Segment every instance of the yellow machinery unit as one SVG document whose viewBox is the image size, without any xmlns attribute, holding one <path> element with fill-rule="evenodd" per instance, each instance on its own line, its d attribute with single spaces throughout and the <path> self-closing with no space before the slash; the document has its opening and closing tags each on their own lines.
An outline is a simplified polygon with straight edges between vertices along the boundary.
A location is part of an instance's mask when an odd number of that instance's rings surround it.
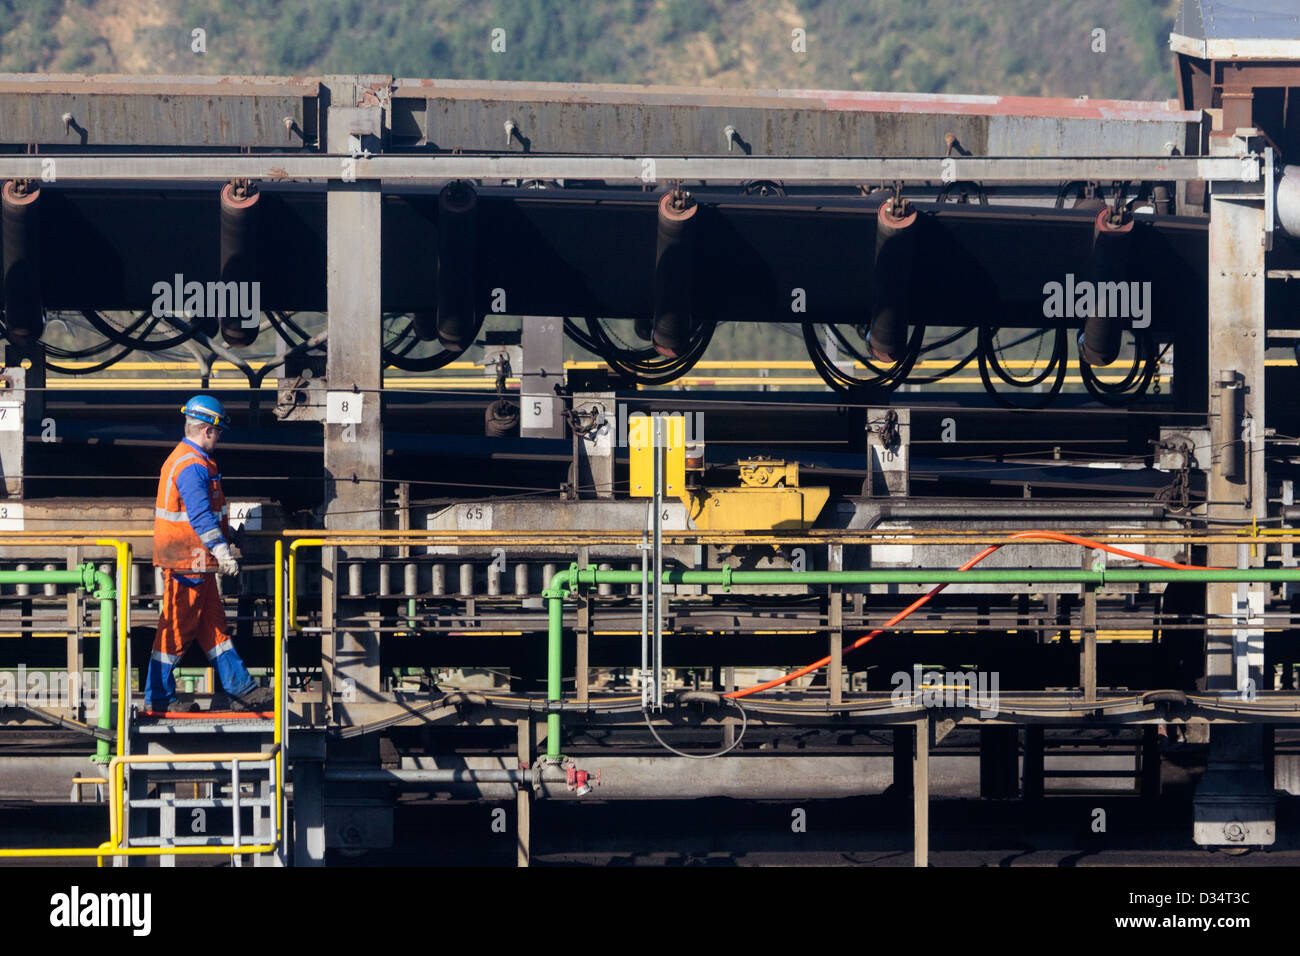
<svg viewBox="0 0 1300 956">
<path fill-rule="evenodd" d="M 699 530 L 758 531 L 806 529 L 814 523 L 829 498 L 830 489 L 825 487 L 800 487 L 799 463 L 768 459 L 740 460 L 740 486 L 733 488 L 705 488 L 686 481 L 687 472 L 703 472 L 702 452 L 696 444 L 689 463 L 682 416 L 665 416 L 664 441 L 665 495 L 682 500 L 693 525 Z M 649 418 L 636 417 L 629 421 L 629 484 L 631 497 L 653 497 L 653 441 Z"/>
<path fill-rule="evenodd" d="M 799 487 L 799 463 L 764 459 L 739 461 L 741 486 L 734 488 L 693 488 L 684 497 L 691 518 L 697 528 L 705 530 L 802 530 L 813 524 L 828 500 L 830 489 L 825 487 Z"/>
</svg>

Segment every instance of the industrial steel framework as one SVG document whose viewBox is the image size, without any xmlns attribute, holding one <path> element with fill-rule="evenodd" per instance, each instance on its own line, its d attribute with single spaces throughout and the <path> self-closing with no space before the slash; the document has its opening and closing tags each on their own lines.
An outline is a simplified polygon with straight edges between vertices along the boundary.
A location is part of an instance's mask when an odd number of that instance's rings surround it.
<svg viewBox="0 0 1300 956">
<path fill-rule="evenodd" d="M 79 568 L 112 536 L 149 561 L 146 498 L 93 502 L 97 535 L 80 533 L 87 505 L 33 493 L 56 476 L 28 466 L 54 397 L 41 329 L 46 310 L 140 310 L 173 274 L 259 283 L 270 314 L 324 311 L 324 333 L 281 336 L 276 365 L 249 371 L 247 464 L 276 447 L 275 431 L 320 427 L 319 527 L 296 528 L 265 493 L 250 496 L 246 559 L 239 604 L 242 647 L 264 629 L 280 694 L 270 721 L 132 719 L 130 642 L 147 639 L 149 588 L 117 545 L 120 607 L 141 613 L 138 636 L 118 609 L 117 755 L 109 773 L 110 843 L 84 853 L 127 861 L 186 852 L 173 815 L 181 806 L 233 807 L 233 843 L 215 837 L 203 851 L 320 865 L 329 850 L 389 846 L 396 790 L 516 801 L 519 862 L 530 860 L 530 804 L 536 797 L 859 794 L 879 774 L 862 750 L 799 758 L 806 768 L 789 775 L 742 738 L 843 726 L 893 728 L 892 780 L 911 779 L 917 865 L 926 864 L 931 753 L 953 730 L 978 729 L 982 795 L 1042 794 L 1045 727 L 1139 728 L 1141 783 L 1158 788 L 1157 727 L 1208 735 L 1208 766 L 1197 793 L 1194 841 L 1207 846 L 1267 846 L 1274 841 L 1273 805 L 1295 771 L 1275 746 L 1300 715 L 1294 680 L 1294 508 L 1279 366 L 1266 353 L 1283 341 L 1294 262 L 1288 110 L 1253 119 L 1239 78 L 1197 61 L 1181 34 L 1183 108 L 1148 103 L 420 81 L 381 76 L 264 79 L 0 76 L 0 178 L 5 190 L 5 379 L 21 428 L 0 433 L 0 469 L 18 524 L 0 527 L 0 584 L 14 583 L 19 607 L 0 618 L 31 635 L 66 617 L 69 672 L 82 656 L 77 596 L 31 595 L 31 584 L 74 583 L 70 571 L 27 570 L 59 559 Z M 985 284 L 941 302 L 968 312 L 936 319 L 929 299 L 900 328 L 929 324 L 1059 330 L 1040 308 L 1042 282 L 1087 259 L 1101 234 L 1138 234 L 1139 266 L 1114 274 L 1165 281 L 1151 341 L 1176 348 L 1172 395 L 1144 395 L 1117 412 L 1053 390 L 1036 410 L 997 408 L 981 395 L 866 387 L 824 354 L 819 371 L 845 374 L 840 394 L 782 406 L 733 398 L 701 406 L 728 431 L 756 409 L 804 423 L 837 409 L 844 459 L 815 459 L 837 483 L 827 508 L 803 522 L 711 527 L 686 494 L 662 506 L 663 650 L 678 679 L 666 709 L 643 705 L 643 673 L 623 636 L 644 632 L 646 504 L 623 496 L 624 456 L 609 427 L 628 403 L 651 412 L 689 407 L 691 400 L 563 374 L 564 333 L 600 345 L 601 318 L 637 318 L 662 356 L 680 363 L 704 349 L 692 311 L 734 321 L 781 321 L 770 305 L 794 274 L 818 307 L 806 325 L 870 324 L 869 357 L 889 365 L 888 305 L 906 310 L 911 287 L 890 286 L 888 242 L 920 210 L 922 250 L 947 250 Z M 407 431 L 400 396 L 386 379 L 385 313 L 412 312 L 415 335 L 457 353 L 477 340 L 491 296 L 504 289 L 521 336 L 499 346 L 519 380 L 519 433 L 471 441 Z M 930 425 L 963 414 L 1014 469 L 1014 430 L 1126 429 L 1120 453 L 1062 463 L 1084 494 L 1006 497 L 987 474 L 928 450 Z M 996 708 L 901 701 L 869 674 L 855 687 L 848 652 L 869 641 L 882 669 L 950 658 L 925 642 L 928 629 L 972 637 L 971 652 L 995 663 L 1023 650 L 1026 662 Z M 403 454 L 427 467 L 446 451 L 492 474 L 494 461 L 570 469 L 553 496 L 416 499 Z M 1294 83 L 1298 53 L 1269 48 L 1249 90 L 1263 109 Z M 230 324 L 204 331 L 175 313 L 166 320 L 209 353 L 237 360 L 246 342 Z M 713 423 L 689 489 L 723 500 L 710 471 L 736 459 Z M 168 440 L 156 425 L 106 431 L 83 409 L 84 434 L 140 451 Z M 3 736 L 52 718 L 20 703 L 0 711 L 0 765 L 19 767 Z M 642 754 L 667 734 L 724 751 L 713 760 Z M 878 243 L 861 277 L 835 259 L 864 224 Z M 1184 494 L 1152 495 L 1123 467 L 1144 456 Z M 508 676 L 450 690 L 418 674 L 437 667 L 480 677 L 493 666 Z M 1144 670 L 1104 631 L 1140 630 L 1157 663 Z M 258 385 L 282 364 L 274 426 L 263 428 Z M 691 228 L 705 235 L 683 273 L 665 264 Z M 268 772 L 265 788 L 244 797 L 237 768 L 253 758 Z M 789 668 L 824 656 L 825 678 L 792 685 Z M 593 747 L 591 730 L 637 735 L 620 753 Z M 460 753 L 452 728 L 492 741 L 490 756 Z M 243 800 L 264 826 L 247 846 L 240 838 Z M 33 800 L 52 786 L 39 771 L 19 775 Z M 744 672 L 783 669 L 751 695 Z M 779 492 L 799 495 L 806 473 L 784 472 Z M 1079 322 L 1081 357 L 1104 343 Z M 292 824 L 282 816 L 285 775 L 293 779 Z M 75 705 L 53 715 L 75 731 L 83 712 Z M 2 657 L 14 665 L 31 652 L 25 637 Z M 1196 91 L 1204 73 L 1223 111 Z M 789 440 L 784 457 L 811 461 Z"/>
</svg>

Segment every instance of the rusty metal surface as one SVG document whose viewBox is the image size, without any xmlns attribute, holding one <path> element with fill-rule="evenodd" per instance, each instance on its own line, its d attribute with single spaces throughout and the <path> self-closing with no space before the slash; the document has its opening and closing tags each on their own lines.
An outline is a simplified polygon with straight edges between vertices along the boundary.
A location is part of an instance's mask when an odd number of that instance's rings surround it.
<svg viewBox="0 0 1300 956">
<path fill-rule="evenodd" d="M 518 151 L 576 153 L 667 153 L 810 156 L 873 156 L 941 155 L 945 134 L 952 133 L 971 154 L 1034 155 L 1036 142 L 1061 143 L 1060 149 L 1097 155 L 1158 154 L 1166 141 L 1182 143 L 1201 114 L 1173 109 L 1163 102 L 805 90 L 753 90 L 595 84 L 454 81 L 370 75 L 339 77 L 161 76 L 0 74 L 0 141 L 16 144 L 107 146 L 296 147 L 314 139 L 324 86 L 339 91 L 335 105 L 365 104 L 383 106 L 395 142 L 423 142 L 441 149 L 496 150 L 507 142 L 506 122 L 516 124 L 510 147 Z M 1019 120 L 997 132 L 999 118 Z M 738 133 L 733 142 L 723 132 L 728 126 Z M 1060 129 L 1076 130 L 1063 139 Z"/>
<path fill-rule="evenodd" d="M 579 91 L 567 86 L 531 97 L 532 87 L 492 98 L 482 87 L 416 100 L 394 96 L 392 126 L 395 137 L 416 138 L 439 149 L 498 150 L 506 143 L 505 123 L 515 124 L 509 148 L 522 152 L 807 156 L 942 156 L 945 134 L 953 133 L 966 151 L 975 155 L 1164 155 L 1170 142 L 1183 149 L 1190 130 L 1198 128 L 1200 114 L 1169 109 L 1165 104 L 999 97 L 935 97 L 900 94 L 838 94 L 803 91 L 784 93 L 729 91 L 727 96 L 686 90 L 659 92 Z M 724 133 L 729 127 L 737 132 L 734 143 Z"/>
<path fill-rule="evenodd" d="M 281 148 L 301 146 L 303 129 L 314 130 L 315 99 L 319 96 L 320 84 L 316 79 L 237 76 L 189 77 L 157 76 L 0 74 L 0 143 L 60 146 L 254 147 Z M 285 117 L 291 118 L 294 127 L 286 131 Z"/>
<path fill-rule="evenodd" d="M 302 96 L 241 94 L 228 96 L 177 92 L 118 95 L 84 91 L 57 94 L 0 92 L 0 137 L 4 143 L 83 147 L 147 145 L 153 147 L 235 147 L 288 148 L 302 145 L 300 135 L 286 133 L 285 118 L 290 118 L 296 130 L 304 127 L 308 100 Z M 66 130 L 62 116 L 70 113 L 73 119 Z"/>
<path fill-rule="evenodd" d="M 393 81 L 392 98 L 478 99 L 505 102 L 549 102 L 604 103 L 626 105 L 752 106 L 818 108 L 834 110 L 943 113 L 981 115 L 1011 114 L 1016 115 L 1081 116 L 1096 118 L 1148 118 L 1197 119 L 1195 114 L 1172 110 L 1166 101 L 1131 101 L 1102 99 L 824 90 L 717 88 L 661 85 L 503 82 L 397 78 Z"/>
</svg>

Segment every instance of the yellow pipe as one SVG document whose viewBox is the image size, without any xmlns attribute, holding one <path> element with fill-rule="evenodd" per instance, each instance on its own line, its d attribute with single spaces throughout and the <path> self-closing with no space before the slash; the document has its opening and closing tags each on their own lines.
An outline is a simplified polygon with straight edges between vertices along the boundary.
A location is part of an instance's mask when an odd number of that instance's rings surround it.
<svg viewBox="0 0 1300 956">
<path fill-rule="evenodd" d="M 456 529 L 404 530 L 394 529 L 287 529 L 279 533 L 286 538 L 316 537 L 343 538 L 363 536 L 373 538 L 408 538 L 432 542 L 448 538 L 537 538 L 552 537 L 578 540 L 593 536 L 619 536 L 639 539 L 642 531 L 630 529 L 626 531 L 588 529 L 547 532 L 531 529 Z M 856 530 L 824 529 L 784 535 L 767 534 L 774 540 L 814 542 L 850 538 L 884 537 L 892 540 L 905 537 L 963 536 L 964 540 L 990 536 L 988 532 L 956 529 L 877 528 Z M 1214 535 L 1167 531 L 1143 531 L 1132 529 L 1076 529 L 1074 533 L 1087 533 L 1095 539 L 1103 537 L 1119 540 L 1207 541 Z M 663 533 L 684 537 L 706 536 L 750 541 L 761 536 L 752 532 L 732 531 L 667 530 Z M 1260 529 L 1259 534 L 1300 536 L 1300 529 Z M 1224 531 L 1218 533 L 1235 542 L 1252 534 L 1248 528 L 1238 532 Z M 991 540 L 1005 540 L 992 535 Z"/>
<path fill-rule="evenodd" d="M 962 544 L 967 545 L 999 543 L 1000 539 L 990 535 L 954 536 L 917 536 L 895 533 L 881 536 L 847 535 L 825 538 L 801 536 L 784 537 L 767 534 L 743 537 L 721 536 L 712 533 L 666 532 L 663 537 L 667 544 L 767 545 L 774 546 L 844 544 L 924 545 L 929 544 Z M 629 546 L 639 540 L 639 535 L 623 535 L 607 532 L 600 537 L 575 537 L 567 534 L 548 537 L 529 535 L 497 534 L 489 538 L 463 538 L 458 535 L 438 538 L 417 537 L 401 538 L 339 536 L 322 541 L 315 539 L 302 539 L 318 546 L 326 543 L 353 546 L 410 546 L 431 544 L 482 548 L 502 542 L 518 547 L 529 546 L 562 549 L 569 546 Z M 1122 545 L 1155 544 L 1234 544 L 1249 543 L 1251 539 L 1235 536 L 1211 536 L 1155 537 L 1102 535 L 1096 539 Z M 1293 538 L 1273 538 L 1270 543 L 1280 543 L 1289 540 L 1300 542 L 1300 533 Z M 1012 544 L 1042 544 L 1030 541 Z"/>
<path fill-rule="evenodd" d="M 696 363 L 695 368 L 721 370 L 778 369 L 811 371 L 814 367 L 810 360 L 704 360 Z M 115 371 L 154 371 L 159 372 L 182 371 L 199 372 L 199 364 L 193 361 L 150 362 L 145 361 L 122 361 L 112 366 Z M 1040 369 L 1047 364 L 1046 360 L 1011 359 L 1001 362 L 1005 367 L 1023 369 Z M 564 362 L 564 369 L 592 370 L 604 367 L 605 363 L 597 360 L 573 360 Z M 951 366 L 953 360 L 939 359 L 918 360 L 915 367 L 924 370 L 940 370 Z M 442 367 L 448 370 L 463 371 L 467 370 L 486 371 L 486 366 L 479 362 L 457 361 Z M 237 366 L 225 361 L 217 361 L 210 366 L 213 372 L 237 372 Z M 97 363 L 81 360 L 64 363 L 68 368 L 87 368 Z M 1291 359 L 1268 359 L 1270 366 L 1295 366 Z M 1078 368 L 1078 361 L 1070 361 L 1068 368 Z M 854 361 L 854 368 L 864 368 L 863 363 Z"/>
<path fill-rule="evenodd" d="M 321 538 L 298 538 L 290 543 L 288 563 L 289 590 L 288 601 L 288 627 L 297 630 L 296 573 L 296 560 L 297 548 L 305 546 L 323 546 L 326 542 Z"/>
<path fill-rule="evenodd" d="M 640 539 L 641 531 L 577 530 L 546 532 L 502 529 L 488 530 L 430 530 L 426 531 L 322 529 L 292 529 L 281 532 L 270 531 L 252 533 L 293 539 L 308 535 L 318 539 L 323 534 L 342 543 L 359 544 L 354 538 L 383 539 L 382 544 L 449 544 L 506 541 L 514 543 L 562 544 L 570 541 L 589 545 L 595 537 L 602 543 L 619 544 Z M 673 542 L 767 544 L 818 544 L 881 540 L 887 543 L 993 543 L 1005 540 L 984 532 L 949 529 L 882 529 L 843 531 L 829 530 L 790 534 L 683 530 L 664 532 L 665 540 Z M 1243 529 L 1239 531 L 1221 531 L 1209 534 L 1118 531 L 1087 532 L 1096 540 L 1137 543 L 1192 544 L 1248 543 L 1274 539 L 1269 543 L 1300 542 L 1300 529 Z M 110 545 L 87 532 L 52 532 L 0 532 L 0 544 L 11 542 L 27 545 Z M 113 532 L 122 537 L 151 537 L 153 532 L 124 530 Z"/>
<path fill-rule="evenodd" d="M 355 546 L 395 546 L 401 544 L 471 544 L 508 538 L 516 546 L 530 544 L 558 546 L 569 540 L 586 545 L 598 544 L 619 545 L 640 537 L 640 532 L 628 532 L 620 536 L 601 531 L 559 533 L 554 536 L 540 536 L 535 532 L 518 532 L 499 530 L 442 531 L 360 530 L 341 529 L 324 532 L 327 537 L 297 537 L 309 534 L 323 534 L 318 530 L 293 529 L 282 532 L 283 537 L 290 538 L 288 565 L 288 628 L 297 630 L 296 566 L 298 548 L 345 544 Z M 930 536 L 905 531 L 885 530 L 836 535 L 841 541 L 859 537 L 869 541 L 879 538 L 890 544 L 926 543 L 931 544 L 1042 544 L 1031 541 L 1007 542 L 1005 538 L 983 534 Z M 825 537 L 781 537 L 769 535 L 737 535 L 690 532 L 668 532 L 664 536 L 666 542 L 773 544 L 827 544 Z M 1155 537 L 1124 533 L 1094 535 L 1100 540 L 1133 544 L 1146 543 L 1242 543 L 1241 534 L 1216 536 L 1172 535 Z M 1295 531 L 1296 538 L 1300 541 L 1300 531 Z"/>
<path fill-rule="evenodd" d="M 271 853 L 277 851 L 278 845 L 259 844 L 255 845 L 241 845 L 237 850 L 230 846 L 135 847 L 110 847 L 105 845 L 91 848 L 0 849 L 0 859 L 15 858 L 61 858 L 94 856 L 100 859 L 100 866 L 104 856 L 166 856 L 189 855 L 218 855 L 227 856 Z"/>
<path fill-rule="evenodd" d="M 275 697 L 273 727 L 273 738 L 275 757 L 275 778 L 273 789 L 275 793 L 276 837 L 278 844 L 282 831 L 283 824 L 281 819 L 282 809 L 281 784 L 283 771 L 283 724 L 286 717 L 281 706 L 283 691 L 283 671 L 285 630 L 283 580 L 283 539 L 277 539 L 274 548 L 274 598 L 275 602 L 273 651 L 274 655 L 273 682 Z"/>
</svg>

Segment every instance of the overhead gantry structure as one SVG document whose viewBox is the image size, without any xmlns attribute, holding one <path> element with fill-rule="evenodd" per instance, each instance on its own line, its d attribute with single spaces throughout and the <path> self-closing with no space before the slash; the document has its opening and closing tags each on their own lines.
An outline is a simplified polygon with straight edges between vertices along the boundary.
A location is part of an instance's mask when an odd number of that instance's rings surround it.
<svg viewBox="0 0 1300 956">
<path fill-rule="evenodd" d="M 1268 347 L 1292 342 L 1299 180 L 1287 172 L 1295 127 L 1271 90 L 1291 88 L 1300 51 L 1268 47 L 1269 67 L 1178 37 L 1182 103 L 418 81 L 375 75 L 301 79 L 0 76 L 0 176 L 4 189 L 6 371 L 28 435 L 0 431 L 0 458 L 11 503 L 26 505 L 25 533 L 58 529 L 86 504 L 37 498 L 23 455 L 57 396 L 45 387 L 61 359 L 42 344 L 46 314 L 79 311 L 118 350 L 170 336 L 236 362 L 255 344 L 260 320 L 187 316 L 188 282 L 252 284 L 279 340 L 275 364 L 247 370 L 249 389 L 229 393 L 245 428 L 240 462 L 323 457 L 293 474 L 325 478 L 306 497 L 324 527 L 290 534 L 287 552 L 321 584 L 318 596 L 283 566 L 289 661 L 313 675 L 289 696 L 299 858 L 319 863 L 327 846 L 378 847 L 391 832 L 387 787 L 454 784 L 431 751 L 393 771 L 380 766 L 384 734 L 427 723 L 516 730 L 515 757 L 531 767 L 460 782 L 517 789 L 524 859 L 530 788 L 547 789 L 537 762 L 578 749 L 559 790 L 578 793 L 586 727 L 666 728 L 663 715 L 622 714 L 593 672 L 627 670 L 626 652 L 596 629 L 635 629 L 637 544 L 646 509 L 623 495 L 624 459 L 610 428 L 626 409 L 681 409 L 684 399 L 635 386 L 672 381 L 698 361 L 719 322 L 797 324 L 830 396 L 704 397 L 710 432 L 665 514 L 679 666 L 715 662 L 714 697 L 687 700 L 735 743 L 736 667 L 803 663 L 806 637 L 766 634 L 783 615 L 830 639 L 827 680 L 762 713 L 767 728 L 849 719 L 900 727 L 899 767 L 916 766 L 918 858 L 922 863 L 930 722 L 976 727 L 1002 794 L 1024 724 L 1025 792 L 1041 785 L 1043 717 L 1117 727 L 1210 722 L 1211 769 L 1198 797 L 1195 840 L 1206 845 L 1267 845 L 1273 838 L 1271 728 L 1293 724 L 1294 684 L 1272 675 L 1291 627 L 1293 494 L 1285 388 L 1294 368 L 1269 359 Z M 971 549 L 1030 527 L 1049 532 L 1015 553 L 1041 581 L 967 577 L 910 624 L 977 635 L 993 657 L 1031 631 L 1044 648 L 1023 650 L 1026 697 L 1002 717 L 873 712 L 844 677 L 844 654 L 921 592 L 907 572 L 962 564 Z M 470 437 L 445 423 L 487 403 L 456 398 L 414 406 L 385 369 L 424 374 L 464 356 L 492 314 L 520 317 L 518 436 Z M 415 501 L 410 488 L 477 462 L 469 488 L 501 469 L 569 469 L 563 493 L 521 501 L 449 490 L 453 500 Z M 1161 663 L 1146 676 L 1125 672 L 1118 704 L 1098 692 L 1098 585 L 1102 619 L 1147 629 Z M 971 331 L 983 388 L 931 394 L 919 366 L 927 326 Z M 499 665 L 504 652 L 511 681 L 506 696 L 403 689 L 403 667 Z M 1110 318 L 1048 305 L 1079 283 L 1148 286 L 1147 313 Z M 158 424 L 105 424 L 80 396 L 68 430 L 138 453 L 162 440 Z M 1054 336 L 1051 359 L 1024 379 L 999 355 L 998 328 Z M 1144 540 L 1144 558 L 1110 552 L 1114 569 L 1079 566 L 1078 527 Z M 1047 634 L 1079 635 L 1078 686 L 1067 693 L 1046 655 Z M 780 450 L 789 462 L 740 462 L 740 490 L 709 484 L 734 463 L 733 435 Z M 1002 458 L 967 463 L 938 437 L 951 418 Z M 686 793 L 687 785 L 626 760 L 629 795 Z M 564 374 L 565 336 L 607 361 L 607 376 Z M 871 648 L 898 666 L 931 650 L 910 630 Z M 1048 466 L 1015 456 L 1016 440 L 1067 446 Z M 39 562 L 54 554 L 16 540 L 0 542 L 0 558 Z M 834 416 L 844 452 L 806 450 Z M 141 531 L 143 509 L 117 502 L 112 527 Z M 164 392 L 123 404 L 139 420 L 167 406 Z M 411 315 L 403 346 L 385 338 L 385 315 Z M 618 342 L 605 320 L 634 320 L 639 347 Z M 1130 578 L 1145 557 L 1164 561 L 1169 579 Z M 295 312 L 324 312 L 323 332 L 294 331 Z M 1072 348 L 1087 391 L 1061 391 Z M 745 579 L 745 573 L 795 576 L 804 559 L 826 579 Z M 724 653 L 705 639 L 720 628 L 748 638 Z M 515 568 L 512 595 L 493 554 L 503 546 Z M 830 503 L 789 519 L 790 496 Z M 110 311 L 142 312 L 136 327 L 108 322 Z M 1173 353 L 1170 389 L 1148 388 Z M 1132 373 L 1111 377 L 1105 369 L 1131 352 Z M 724 787 L 723 777 L 700 770 L 698 787 Z M 1073 459 L 1063 433 L 1092 444 Z M 1173 475 L 1182 492 L 1142 484 Z M 283 366 L 273 399 L 260 389 Z M 753 783 L 784 794 L 794 782 Z"/>
</svg>

